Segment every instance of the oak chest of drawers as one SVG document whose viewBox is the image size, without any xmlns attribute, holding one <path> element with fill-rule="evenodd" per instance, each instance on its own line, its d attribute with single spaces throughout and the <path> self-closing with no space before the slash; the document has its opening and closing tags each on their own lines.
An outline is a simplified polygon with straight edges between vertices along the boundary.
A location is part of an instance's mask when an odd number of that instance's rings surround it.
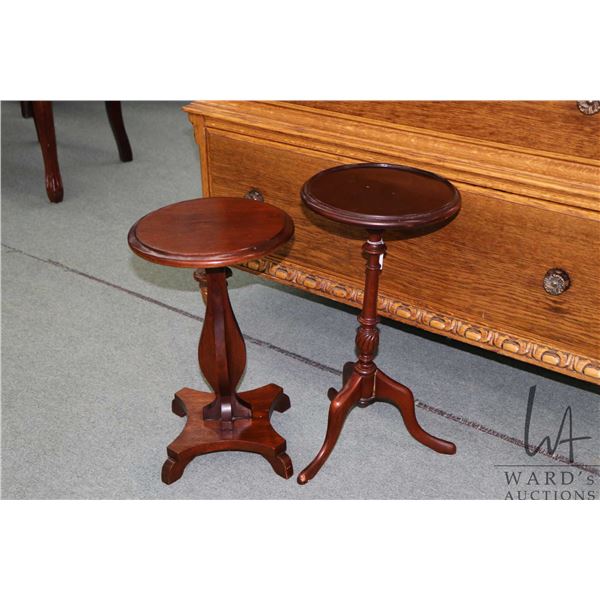
<svg viewBox="0 0 600 600">
<path fill-rule="evenodd" d="M 363 262 L 360 255 L 361 238 L 354 228 L 338 225 L 307 211 L 301 204 L 299 190 L 304 181 L 318 171 L 345 162 L 391 162 L 429 170 L 449 179 L 459 188 L 464 205 L 458 218 L 445 228 L 424 237 L 402 240 L 387 234 L 388 255 L 380 289 L 379 310 L 381 315 L 591 382 L 600 384 L 600 117 L 590 106 L 574 102 L 194 102 L 186 107 L 200 150 L 204 196 L 253 196 L 287 210 L 297 225 L 294 239 L 271 256 L 245 264 L 245 270 L 351 305 L 361 305 Z M 321 244 L 324 234 L 331 243 Z"/>
</svg>

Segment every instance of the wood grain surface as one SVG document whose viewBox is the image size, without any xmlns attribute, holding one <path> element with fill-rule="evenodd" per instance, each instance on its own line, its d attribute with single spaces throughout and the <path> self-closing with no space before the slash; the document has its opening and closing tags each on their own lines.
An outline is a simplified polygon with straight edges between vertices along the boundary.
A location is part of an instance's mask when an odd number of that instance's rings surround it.
<svg viewBox="0 0 600 600">
<path fill-rule="evenodd" d="M 538 204 L 543 200 L 543 205 L 550 209 L 573 213 L 579 208 L 596 213 L 600 213 L 600 161 L 578 156 L 538 151 L 522 146 L 505 144 L 408 126 L 401 123 L 393 123 L 330 112 L 325 113 L 313 108 L 281 102 L 195 102 L 185 108 L 190 114 L 192 123 L 196 124 L 197 114 L 201 114 L 207 127 L 246 134 L 259 140 L 270 139 L 308 150 L 315 150 L 349 158 L 356 162 L 391 162 L 429 170 L 456 183 L 460 182 L 506 192 L 518 196 L 517 201 Z M 596 116 L 581 116 L 587 118 L 600 118 Z M 592 137 L 589 143 L 598 143 Z"/>
<path fill-rule="evenodd" d="M 353 305 L 361 305 L 361 273 L 360 236 L 352 227 L 332 222 L 301 207 L 299 191 L 303 181 L 322 169 L 353 162 L 395 162 L 431 170 L 450 179 L 460 191 L 463 205 L 460 217 L 444 228 L 418 240 L 385 235 L 388 248 L 378 301 L 380 314 L 588 381 L 600 382 L 600 336 L 597 325 L 600 308 L 600 199 L 599 193 L 600 163 L 587 158 L 552 155 L 500 144 L 474 142 L 448 134 L 413 132 L 404 124 L 387 127 L 370 119 L 364 121 L 346 114 L 330 119 L 312 108 L 300 107 L 286 108 L 286 103 L 194 103 L 187 109 L 204 151 L 204 185 L 206 194 L 244 195 L 251 187 L 261 190 L 266 202 L 287 210 L 296 222 L 295 239 L 270 256 L 249 263 L 245 267 L 264 276 Z M 555 297 L 544 291 L 543 282 L 547 270 L 560 267 L 571 277 L 571 288 Z M 334 240 L 335 261 L 322 248 L 323 234 Z M 417 150 L 401 155 L 412 143 Z M 376 139 L 377 132 L 386 132 L 387 138 Z"/>
<path fill-rule="evenodd" d="M 430 172 L 403 166 L 386 163 L 353 163 L 324 170 L 311 177 L 302 187 L 300 195 L 304 203 L 313 211 L 334 221 L 359 226 L 370 229 L 391 229 L 411 232 L 419 228 L 429 228 L 444 222 L 456 215 L 460 209 L 460 194 L 450 182 Z"/>
<path fill-rule="evenodd" d="M 207 304 L 198 349 L 199 368 L 214 393 L 201 392 L 185 388 L 176 393 L 172 406 L 174 414 L 188 417 L 183 431 L 167 448 L 168 457 L 163 466 L 161 477 L 164 483 L 171 484 L 181 477 L 187 465 L 196 456 L 217 451 L 238 450 L 260 453 L 268 460 L 278 475 L 288 479 L 293 473 L 291 460 L 285 452 L 286 442 L 270 425 L 270 415 L 273 410 L 284 411 L 290 408 L 289 398 L 280 386 L 272 384 L 241 393 L 236 390 L 246 367 L 246 346 L 230 302 L 226 279 L 232 273 L 226 265 L 261 257 L 289 239 L 293 232 L 293 222 L 285 212 L 272 205 L 237 197 L 218 197 L 187 200 L 162 207 L 142 217 L 131 228 L 128 235 L 129 247 L 140 257 L 151 262 L 178 267 L 198 267 L 194 273 Z"/>
<path fill-rule="evenodd" d="M 170 266 L 190 268 L 220 267 L 243 262 L 266 254 L 288 240 L 294 232 L 293 222 L 286 213 L 270 204 L 260 203 L 240 197 L 213 197 L 181 201 L 158 209 L 144 216 L 131 227 L 128 237 L 129 246 L 136 254 L 149 261 Z"/>
<path fill-rule="evenodd" d="M 418 102 L 380 102 L 376 101 L 348 102 L 301 101 L 296 104 L 328 111 L 386 121 L 392 123 L 401 123 L 415 127 L 507 144 L 518 145 L 532 149 L 600 160 L 600 119 L 584 114 L 578 109 L 575 101 L 554 101 L 550 102 L 516 101 L 492 102 L 488 101 Z"/>
</svg>

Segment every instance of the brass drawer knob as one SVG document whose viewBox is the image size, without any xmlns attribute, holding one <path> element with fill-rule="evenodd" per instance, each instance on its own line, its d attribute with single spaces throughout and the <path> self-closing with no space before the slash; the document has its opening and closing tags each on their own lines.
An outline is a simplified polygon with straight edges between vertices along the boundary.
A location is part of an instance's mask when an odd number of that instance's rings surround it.
<svg viewBox="0 0 600 600">
<path fill-rule="evenodd" d="M 255 188 L 251 188 L 244 196 L 244 198 L 245 198 L 261 202 L 264 202 L 264 197 L 262 193 L 259 189 Z"/>
<path fill-rule="evenodd" d="M 571 281 L 568 273 L 561 269 L 554 268 L 547 271 L 544 277 L 543 284 L 544 290 L 551 295 L 559 295 L 565 292 L 570 287 Z"/>
<path fill-rule="evenodd" d="M 577 107 L 583 114 L 588 115 L 592 115 L 597 114 L 600 110 L 600 101 L 597 100 L 593 101 L 588 100 L 586 101 L 577 101 Z"/>
</svg>

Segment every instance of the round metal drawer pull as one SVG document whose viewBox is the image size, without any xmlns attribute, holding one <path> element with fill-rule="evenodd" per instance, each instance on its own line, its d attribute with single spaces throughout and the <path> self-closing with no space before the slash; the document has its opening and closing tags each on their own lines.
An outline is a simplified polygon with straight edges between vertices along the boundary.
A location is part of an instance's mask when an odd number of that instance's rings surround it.
<svg viewBox="0 0 600 600">
<path fill-rule="evenodd" d="M 261 202 L 264 202 L 264 197 L 262 193 L 259 189 L 255 188 L 251 188 L 244 196 L 244 198 L 245 198 Z"/>
<path fill-rule="evenodd" d="M 571 281 L 568 273 L 561 269 L 554 268 L 547 271 L 544 277 L 543 284 L 544 290 L 551 295 L 559 295 L 565 292 L 570 287 Z"/>
<path fill-rule="evenodd" d="M 583 114 L 588 115 L 592 115 L 597 114 L 600 110 L 600 101 L 596 100 L 592 101 L 588 100 L 586 101 L 577 101 L 578 108 Z"/>
</svg>

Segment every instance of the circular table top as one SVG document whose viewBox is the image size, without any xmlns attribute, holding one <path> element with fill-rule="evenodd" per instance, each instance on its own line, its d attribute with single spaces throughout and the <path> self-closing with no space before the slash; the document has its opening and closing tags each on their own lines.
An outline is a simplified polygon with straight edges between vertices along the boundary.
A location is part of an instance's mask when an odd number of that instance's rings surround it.
<svg viewBox="0 0 600 600">
<path fill-rule="evenodd" d="M 214 197 L 188 200 L 165 206 L 148 214 L 135 223 L 129 231 L 128 240 L 131 249 L 139 256 L 152 262 L 177 267 L 206 268 L 226 266 L 247 261 L 265 255 L 290 239 L 294 230 L 293 220 L 283 210 L 271 205 L 243 198 Z"/>
<path fill-rule="evenodd" d="M 435 225 L 450 219 L 460 210 L 461 201 L 459 192 L 449 181 L 431 172 L 404 166 L 382 163 L 359 163 L 339 166 L 319 172 L 305 183 L 301 192 L 302 199 L 310 209 L 335 221 L 356 225 L 375 230 L 392 228 L 409 230 Z"/>
</svg>

